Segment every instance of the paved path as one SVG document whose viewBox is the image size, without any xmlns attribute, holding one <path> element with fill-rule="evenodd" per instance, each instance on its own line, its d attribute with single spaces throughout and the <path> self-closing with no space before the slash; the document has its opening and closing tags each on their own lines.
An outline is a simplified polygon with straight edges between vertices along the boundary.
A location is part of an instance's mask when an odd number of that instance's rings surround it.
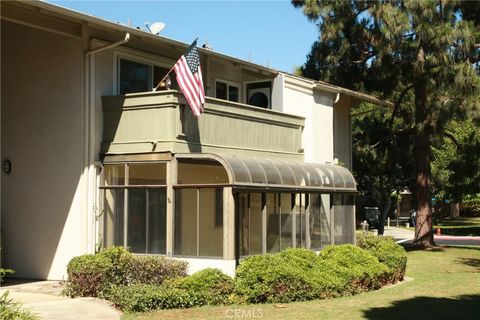
<svg viewBox="0 0 480 320">
<path fill-rule="evenodd" d="M 53 284 L 59 282 L 49 281 L 34 282 L 21 284 L 3 286 L 0 290 L 0 294 L 7 290 L 9 291 L 9 298 L 23 303 L 24 307 L 28 308 L 39 315 L 45 320 L 68 320 L 72 319 L 85 320 L 117 320 L 121 318 L 121 313 L 109 305 L 108 302 L 94 298 L 79 298 L 73 299 L 57 295 L 59 292 Z"/>
<path fill-rule="evenodd" d="M 469 245 L 480 246 L 480 237 L 470 236 L 460 236 L 438 235 L 434 235 L 434 240 L 437 245 Z M 406 229 L 394 227 L 386 227 L 384 231 L 384 235 L 388 235 L 393 237 L 398 243 L 411 243 L 414 238 L 414 232 Z M 376 230 L 371 230 L 375 233 L 376 233 Z"/>
</svg>

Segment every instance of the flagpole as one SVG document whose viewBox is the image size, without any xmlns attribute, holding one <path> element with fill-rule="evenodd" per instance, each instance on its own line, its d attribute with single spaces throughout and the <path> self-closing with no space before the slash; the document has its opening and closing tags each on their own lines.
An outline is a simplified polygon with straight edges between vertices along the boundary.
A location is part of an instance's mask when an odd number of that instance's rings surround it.
<svg viewBox="0 0 480 320">
<path fill-rule="evenodd" d="M 161 83 L 164 81 L 174 68 L 176 64 L 176 62 L 167 73 L 162 79 L 163 80 L 160 80 L 155 88 L 153 88 L 153 91 L 155 91 L 159 88 Z M 195 43 L 198 41 L 198 36 L 192 43 L 186 51 L 187 53 Z"/>
</svg>

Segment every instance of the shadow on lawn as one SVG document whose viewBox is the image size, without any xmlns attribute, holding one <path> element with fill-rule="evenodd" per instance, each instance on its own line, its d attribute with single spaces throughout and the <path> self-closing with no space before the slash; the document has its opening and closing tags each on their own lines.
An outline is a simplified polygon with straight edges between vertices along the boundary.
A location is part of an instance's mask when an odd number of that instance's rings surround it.
<svg viewBox="0 0 480 320">
<path fill-rule="evenodd" d="M 374 308 L 364 311 L 364 315 L 366 319 L 378 320 L 383 319 L 387 320 L 398 319 L 422 319 L 426 320 L 431 319 L 443 319 L 447 320 L 454 319 L 478 319 L 480 312 L 480 295 L 464 295 L 457 298 L 458 299 L 429 297 L 418 297 L 394 302 L 392 307 L 378 308 Z"/>
</svg>

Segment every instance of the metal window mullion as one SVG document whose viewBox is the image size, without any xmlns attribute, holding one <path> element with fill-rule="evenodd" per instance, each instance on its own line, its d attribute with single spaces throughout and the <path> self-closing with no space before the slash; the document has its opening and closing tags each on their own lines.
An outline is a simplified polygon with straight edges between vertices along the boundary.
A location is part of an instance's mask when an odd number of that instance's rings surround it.
<svg viewBox="0 0 480 320">
<path fill-rule="evenodd" d="M 128 241 L 128 236 L 127 238 L 128 230 L 128 188 L 125 188 L 124 195 L 124 236 L 123 243 L 124 247 L 127 247 Z M 129 184 L 129 168 L 128 164 L 124 164 L 125 174 L 125 185 L 128 186 Z"/>
<path fill-rule="evenodd" d="M 296 199 L 296 195 L 295 193 L 291 193 L 290 195 L 291 199 L 290 212 L 292 219 L 291 217 L 292 223 L 291 221 L 292 235 L 292 248 L 296 248 L 296 216 L 294 211 Z"/>
<path fill-rule="evenodd" d="M 145 225 L 146 230 L 145 231 L 146 237 L 145 242 L 146 240 L 146 245 L 145 252 L 148 253 L 149 251 L 149 225 L 150 217 L 149 198 L 149 189 L 145 189 L 146 195 L 146 227 Z"/>
<path fill-rule="evenodd" d="M 281 193 L 275 194 L 275 196 L 278 201 L 276 203 L 276 209 L 278 216 L 278 242 L 279 246 L 278 250 L 281 251 L 282 246 L 281 245 L 282 234 L 281 233 Z"/>
<path fill-rule="evenodd" d="M 310 232 L 310 199 L 309 194 L 305 194 L 305 247 L 308 249 L 310 249 L 311 245 Z"/>
<path fill-rule="evenodd" d="M 200 240 L 199 233 L 199 221 L 200 201 L 200 190 L 198 187 L 196 190 L 196 202 L 197 206 L 196 215 L 196 255 L 199 256 L 199 238 Z"/>
<path fill-rule="evenodd" d="M 261 242 L 262 253 L 265 254 L 266 252 L 266 237 L 267 239 L 266 233 L 267 229 L 266 222 L 266 193 L 262 193 L 261 200 L 262 207 L 261 212 L 261 234 L 262 244 Z"/>
<path fill-rule="evenodd" d="M 248 242 L 247 240 L 248 247 L 248 251 L 246 254 L 246 255 L 250 255 L 251 243 L 251 193 L 248 193 L 247 201 L 247 205 L 248 225 Z"/>
</svg>

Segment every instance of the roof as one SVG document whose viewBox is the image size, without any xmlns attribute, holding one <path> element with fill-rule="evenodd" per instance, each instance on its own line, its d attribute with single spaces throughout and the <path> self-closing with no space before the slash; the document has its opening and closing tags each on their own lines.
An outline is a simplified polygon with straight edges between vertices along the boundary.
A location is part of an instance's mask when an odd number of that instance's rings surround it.
<svg viewBox="0 0 480 320">
<path fill-rule="evenodd" d="M 347 168 L 337 165 L 310 163 L 299 161 L 277 159 L 257 158 L 233 155 L 211 154 L 204 153 L 202 154 L 176 154 L 177 159 L 187 158 L 192 159 L 214 160 L 222 164 L 226 170 L 232 187 L 237 190 L 263 190 L 267 189 L 273 191 L 288 191 L 338 193 L 357 193 L 356 183 L 352 174 Z"/>
<path fill-rule="evenodd" d="M 126 25 L 113 22 L 80 12 L 57 5 L 51 4 L 43 1 L 33 0 L 20 0 L 17 2 L 27 5 L 36 7 L 42 10 L 45 10 L 75 19 L 79 20 L 80 23 L 84 23 L 91 24 L 118 31 L 128 33 L 137 37 L 150 39 L 156 41 L 161 41 L 167 44 L 182 48 L 188 48 L 190 44 L 158 35 L 153 34 L 149 32 Z M 231 56 L 204 48 L 199 48 L 200 52 L 205 55 L 217 57 L 274 75 L 283 74 L 295 78 L 300 81 L 309 83 L 311 88 L 315 88 L 329 92 L 350 96 L 360 100 L 389 107 L 393 107 L 393 103 L 370 95 L 333 85 L 322 81 L 318 81 L 283 72 Z"/>
</svg>

